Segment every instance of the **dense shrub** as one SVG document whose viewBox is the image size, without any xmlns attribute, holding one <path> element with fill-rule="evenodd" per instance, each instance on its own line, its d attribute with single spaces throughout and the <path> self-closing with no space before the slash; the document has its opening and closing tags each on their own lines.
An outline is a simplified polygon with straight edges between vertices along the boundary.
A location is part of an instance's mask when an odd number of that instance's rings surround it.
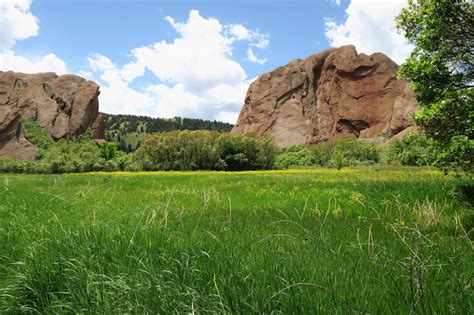
<svg viewBox="0 0 474 315">
<path fill-rule="evenodd" d="M 21 122 L 26 131 L 26 136 L 29 141 L 34 144 L 40 149 L 46 149 L 54 145 L 54 141 L 50 134 L 46 132 L 35 122 L 28 119 L 22 119 Z"/>
<path fill-rule="evenodd" d="M 435 161 L 436 151 L 434 142 L 424 134 L 412 132 L 408 134 L 400 140 L 396 140 L 382 152 L 382 159 L 384 163 L 391 164 L 396 164 L 414 166 L 423 166 L 432 165 Z"/>
<path fill-rule="evenodd" d="M 363 141 L 353 138 L 348 139 L 339 139 L 318 144 L 313 146 L 312 150 L 314 153 L 317 165 L 329 167 L 334 167 L 339 169 L 345 166 L 365 165 L 377 163 L 379 160 L 379 147 L 375 144 L 367 141 Z"/>
<path fill-rule="evenodd" d="M 0 157 L 0 173 L 23 173 L 40 174 L 51 173 L 51 168 L 49 164 L 41 161 L 27 161 L 11 159 L 6 157 Z"/>
<path fill-rule="evenodd" d="M 127 157 L 125 153 L 117 151 L 116 144 L 108 142 L 101 143 L 97 143 L 90 138 L 90 130 L 76 140 L 68 140 L 62 139 L 56 142 L 52 137 L 34 122 L 27 120 L 23 120 L 22 123 L 26 130 L 26 138 L 38 148 L 36 161 L 26 161 L 3 158 L 0 159 L 0 172 L 23 173 L 63 173 L 97 171 L 111 171 L 124 170 L 132 167 L 131 157 Z"/>
<path fill-rule="evenodd" d="M 146 170 L 195 170 L 199 169 L 210 170 L 231 170 L 229 171 L 267 169 L 272 167 L 277 148 L 273 141 L 266 137 L 258 137 L 250 134 L 240 135 L 210 131 L 172 131 L 150 135 L 142 144 L 136 153 L 135 160 L 141 163 Z"/>
<path fill-rule="evenodd" d="M 297 145 L 284 149 L 276 156 L 274 164 L 275 168 L 281 169 L 285 169 L 294 166 L 314 166 L 316 163 L 316 157 L 314 153 L 305 145 Z"/>
<path fill-rule="evenodd" d="M 334 140 L 318 144 L 310 148 L 305 145 L 298 145 L 282 150 L 275 159 L 274 167 L 279 168 L 287 168 L 293 166 L 313 166 L 341 168 L 346 166 L 365 165 L 373 164 L 379 162 L 379 149 L 377 145 L 366 141 L 362 141 L 354 138 L 348 139 L 347 138 Z"/>
</svg>

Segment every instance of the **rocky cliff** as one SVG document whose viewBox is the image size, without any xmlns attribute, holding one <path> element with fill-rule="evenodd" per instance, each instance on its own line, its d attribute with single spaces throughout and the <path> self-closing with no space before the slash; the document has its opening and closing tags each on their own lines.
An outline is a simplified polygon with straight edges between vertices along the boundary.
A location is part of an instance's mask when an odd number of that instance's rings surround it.
<svg viewBox="0 0 474 315">
<path fill-rule="evenodd" d="M 372 138 L 384 133 L 397 134 L 411 125 L 410 113 L 416 110 L 417 106 L 408 82 L 395 78 L 398 67 L 390 58 L 381 53 L 375 53 L 371 55 L 358 54 L 354 46 L 345 46 L 338 48 L 329 49 L 302 60 L 295 60 L 268 73 L 262 75 L 250 85 L 238 120 L 232 132 L 239 133 L 253 132 L 260 135 L 271 134 L 278 144 L 283 147 L 305 143 L 312 144 L 341 137 L 352 136 L 366 138 Z"/>
<path fill-rule="evenodd" d="M 59 76 L 54 73 L 48 73 L 28 74 L 0 71 L 0 156 L 6 156 L 23 159 L 35 159 L 36 147 L 29 142 L 21 125 L 21 118 L 24 117 L 35 121 L 55 139 L 67 138 L 72 139 L 83 133 L 90 127 L 93 132 L 93 138 L 103 138 L 105 124 L 99 112 L 99 86 L 95 83 L 74 75 L 65 75 Z"/>
</svg>

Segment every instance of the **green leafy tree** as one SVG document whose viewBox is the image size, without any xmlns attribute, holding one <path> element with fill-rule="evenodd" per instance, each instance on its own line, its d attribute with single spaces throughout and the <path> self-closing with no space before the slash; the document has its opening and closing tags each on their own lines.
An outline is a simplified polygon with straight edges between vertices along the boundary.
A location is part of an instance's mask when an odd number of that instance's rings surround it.
<svg viewBox="0 0 474 315">
<path fill-rule="evenodd" d="M 429 138 L 423 133 L 411 132 L 401 139 L 396 140 L 389 146 L 383 150 L 383 161 L 388 164 L 397 164 L 411 166 L 430 166 L 435 162 L 436 148 L 431 138 Z"/>
<path fill-rule="evenodd" d="M 275 158 L 274 166 L 279 169 L 284 169 L 297 166 L 297 167 L 306 166 L 315 166 L 316 162 L 315 154 L 309 149 L 308 149 L 306 145 L 301 144 L 297 145 L 287 148 L 283 149 Z"/>
<path fill-rule="evenodd" d="M 373 143 L 352 138 L 343 138 L 322 143 L 315 145 L 312 149 L 317 164 L 321 166 L 326 166 L 340 168 L 345 166 L 368 165 L 379 162 L 379 147 Z"/>
<path fill-rule="evenodd" d="M 415 118 L 417 123 L 425 129 L 427 135 L 433 138 L 439 147 L 438 164 L 445 168 L 463 169 L 468 172 L 472 173 L 474 165 L 474 76 L 473 72 L 474 56 L 474 5 L 472 1 L 458 0 L 419 0 L 409 2 L 408 7 L 403 9 L 397 19 L 397 27 L 415 47 L 410 57 L 400 68 L 400 75 L 410 80 L 421 108 Z"/>
<path fill-rule="evenodd" d="M 210 131 L 174 131 L 154 134 L 147 137 L 137 151 L 134 157 L 146 170 L 196 170 L 200 169 L 207 170 L 227 170 L 232 171 L 266 169 L 271 168 L 278 149 L 273 140 L 266 137 L 258 137 L 252 134 L 240 135 Z"/>
<path fill-rule="evenodd" d="M 107 161 L 114 159 L 116 155 L 117 151 L 117 146 L 115 143 L 109 142 L 104 142 L 100 147 L 100 156 Z"/>
</svg>

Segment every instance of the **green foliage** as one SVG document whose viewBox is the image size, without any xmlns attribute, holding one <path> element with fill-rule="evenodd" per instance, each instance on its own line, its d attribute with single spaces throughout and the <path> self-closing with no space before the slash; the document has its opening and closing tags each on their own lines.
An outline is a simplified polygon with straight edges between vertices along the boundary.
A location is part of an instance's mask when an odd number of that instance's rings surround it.
<svg viewBox="0 0 474 315">
<path fill-rule="evenodd" d="M 226 132 L 231 130 L 233 126 L 232 124 L 216 121 L 188 118 L 175 117 L 167 119 L 165 118 L 153 118 L 145 116 L 125 115 L 119 115 L 103 114 L 106 121 L 106 131 L 116 131 L 126 133 L 136 132 L 143 133 L 150 133 L 183 130 L 204 130 L 221 131 Z"/>
<path fill-rule="evenodd" d="M 28 119 L 23 118 L 21 122 L 22 126 L 26 129 L 26 136 L 29 141 L 30 142 L 35 145 L 40 149 L 46 149 L 54 144 L 54 140 L 49 133 L 45 131 L 35 122 Z"/>
<path fill-rule="evenodd" d="M 105 160 L 101 156 L 101 151 L 96 143 L 88 139 L 81 139 L 74 141 L 70 141 L 62 139 L 57 142 L 52 146 L 42 152 L 41 156 L 43 161 L 51 165 L 51 169 L 53 173 L 85 172 L 99 170 L 103 167 Z"/>
<path fill-rule="evenodd" d="M 117 141 L 119 144 L 119 150 L 126 152 L 131 152 L 137 149 L 141 141 L 145 139 L 149 133 L 183 130 L 206 130 L 227 132 L 231 130 L 234 125 L 217 121 L 213 121 L 198 119 L 176 117 L 168 119 L 162 118 L 153 118 L 145 116 L 125 115 L 116 115 L 104 114 L 106 121 L 106 139 L 109 141 Z"/>
<path fill-rule="evenodd" d="M 136 153 L 136 159 L 148 170 L 195 170 L 199 169 L 216 170 L 248 170 L 267 169 L 271 168 L 277 149 L 273 141 L 265 137 L 257 137 L 250 134 L 242 135 L 216 132 L 212 131 L 173 131 L 150 135 L 142 144 Z"/>
<path fill-rule="evenodd" d="M 71 173 L 78 172 L 131 170 L 129 171 L 152 170 L 228 170 L 232 171 L 270 169 L 273 165 L 274 158 L 278 150 L 273 140 L 266 137 L 257 137 L 253 135 L 237 135 L 212 131 L 178 131 L 154 134 L 148 137 L 139 151 L 135 153 L 125 154 L 131 151 L 130 145 L 126 146 L 123 140 L 117 144 L 110 142 L 98 143 L 90 139 L 90 131 L 86 133 L 77 139 L 73 140 L 62 139 L 56 142 L 34 122 L 25 121 L 29 140 L 38 146 L 38 161 L 30 162 L 7 159 L 0 159 L 0 172 L 25 173 Z M 120 151 L 116 148 L 121 149 L 126 152 Z"/>
<path fill-rule="evenodd" d="M 91 134 L 90 130 L 86 132 L 78 138 L 74 140 L 70 140 L 62 139 L 58 141 L 54 141 L 49 134 L 42 129 L 34 122 L 27 120 L 23 120 L 23 125 L 26 130 L 26 135 L 27 139 L 38 147 L 37 161 L 24 161 L 5 158 L 0 158 L 0 172 L 19 173 L 65 173 L 99 171 L 138 170 L 143 168 L 132 160 L 132 156 L 127 156 L 124 152 L 117 151 L 116 144 L 109 142 L 97 143 L 90 138 Z"/>
<path fill-rule="evenodd" d="M 30 161 L 16 160 L 5 157 L 0 157 L 0 173 L 14 173 L 43 174 L 51 172 L 51 168 L 49 164 L 45 162 L 39 161 Z"/>
<path fill-rule="evenodd" d="M 401 140 L 395 142 L 389 147 L 383 150 L 373 143 L 353 138 L 349 139 L 340 139 L 318 144 L 310 148 L 304 145 L 298 145 L 279 151 L 272 139 L 248 134 L 244 135 L 238 134 L 222 133 L 214 131 L 177 131 L 153 134 L 148 136 L 138 151 L 129 154 L 131 148 L 123 148 L 125 142 L 97 142 L 90 139 L 90 130 L 74 141 L 62 139 L 56 142 L 34 122 L 25 121 L 28 139 L 39 147 L 36 161 L 30 162 L 7 159 L 0 159 L 0 172 L 25 173 L 65 173 L 99 171 L 181 170 L 223 170 L 227 171 L 260 170 L 275 168 L 282 169 L 293 167 L 327 167 L 340 169 L 344 167 L 381 163 L 417 166 L 432 165 L 437 156 L 436 163 L 445 164 L 445 161 L 440 162 L 441 158 L 449 158 L 453 156 L 471 156 L 473 151 L 459 150 L 468 146 L 453 145 L 451 150 L 457 150 L 454 154 L 436 155 L 435 143 L 423 134 L 410 134 Z M 467 165 L 459 165 L 461 169 Z"/>
<path fill-rule="evenodd" d="M 331 166 L 337 168 L 339 171 L 343 167 L 348 165 L 348 162 L 345 156 L 344 152 L 341 148 L 337 148 L 333 151 L 331 160 L 329 162 L 329 166 Z"/>
<path fill-rule="evenodd" d="M 472 175 L 474 172 L 474 139 L 469 139 L 464 136 L 454 136 L 448 146 L 444 148 L 438 156 L 437 165 L 446 170 L 448 169 L 448 166 L 457 170 L 463 170 Z"/>
<path fill-rule="evenodd" d="M 106 142 L 101 145 L 100 146 L 100 152 L 101 158 L 105 159 L 106 161 L 111 160 L 115 158 L 117 154 L 117 147 L 115 143 L 107 142 Z"/>
<path fill-rule="evenodd" d="M 400 140 L 396 140 L 388 147 L 382 153 L 383 158 L 381 159 L 388 164 L 397 164 L 411 166 L 431 166 L 436 160 L 436 150 L 434 141 L 423 133 L 419 133 L 411 132 L 401 139 Z"/>
<path fill-rule="evenodd" d="M 328 167 L 340 169 L 347 166 L 368 165 L 379 162 L 379 157 L 380 151 L 376 144 L 354 138 L 348 139 L 341 139 L 333 140 L 318 144 L 310 148 L 304 145 L 298 145 L 282 150 L 275 159 L 274 167 L 281 169 L 297 166 L 305 166 Z"/>
<path fill-rule="evenodd" d="M 239 134 L 220 133 L 217 143 L 218 144 L 217 151 L 219 154 L 219 160 L 224 161 L 225 165 L 224 170 L 236 171 L 245 170 L 263 170 L 272 168 L 273 166 L 274 159 L 278 151 L 278 148 L 272 139 L 268 137 L 258 137 L 252 134 L 247 134 L 243 135 Z"/>
<path fill-rule="evenodd" d="M 456 0 L 421 0 L 409 2 L 409 6 L 403 10 L 397 18 L 397 26 L 405 35 L 408 40 L 416 46 L 409 59 L 401 66 L 400 75 L 410 80 L 417 96 L 421 109 L 416 118 L 416 122 L 424 128 L 428 136 L 433 138 L 438 144 L 440 154 L 439 165 L 446 168 L 462 169 L 467 172 L 473 172 L 474 166 L 474 92 L 473 88 L 474 76 L 473 66 L 474 62 L 474 6 L 472 1 Z"/>
<path fill-rule="evenodd" d="M 311 150 L 305 145 L 297 145 L 284 149 L 276 156 L 274 164 L 275 168 L 280 169 L 286 169 L 290 167 L 301 166 L 299 167 L 310 166 L 314 166 L 316 161 L 315 156 Z"/>
<path fill-rule="evenodd" d="M 379 149 L 376 144 L 366 141 L 351 138 L 349 139 L 339 139 L 318 144 L 313 147 L 312 150 L 314 152 L 317 165 L 329 167 L 334 167 L 339 169 L 346 166 L 367 165 L 377 163 L 379 160 Z"/>
</svg>

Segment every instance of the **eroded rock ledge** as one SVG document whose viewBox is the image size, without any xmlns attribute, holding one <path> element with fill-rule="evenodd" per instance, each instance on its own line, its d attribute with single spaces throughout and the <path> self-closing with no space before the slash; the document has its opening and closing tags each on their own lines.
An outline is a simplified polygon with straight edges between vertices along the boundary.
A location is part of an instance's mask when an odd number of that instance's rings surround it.
<svg viewBox="0 0 474 315">
<path fill-rule="evenodd" d="M 35 121 L 55 139 L 72 139 L 82 134 L 90 127 L 93 132 L 93 138 L 103 139 L 105 124 L 99 112 L 99 87 L 96 83 L 74 75 L 63 75 L 59 76 L 54 73 L 45 73 L 29 74 L 0 71 L 0 156 L 7 156 L 22 159 L 35 159 L 36 147 L 26 140 L 20 119 L 24 117 Z"/>
<path fill-rule="evenodd" d="M 278 144 L 283 147 L 305 143 L 312 144 L 337 138 L 351 136 L 366 138 L 373 138 L 383 134 L 396 134 L 411 126 L 410 115 L 417 107 L 414 95 L 407 81 L 396 79 L 396 73 L 399 66 L 381 52 L 370 55 L 358 54 L 353 45 L 329 49 L 302 60 L 294 60 L 285 66 L 279 67 L 268 73 L 262 75 L 249 86 L 244 105 L 232 132 L 239 133 L 253 132 L 260 135 L 271 134 Z"/>
</svg>

